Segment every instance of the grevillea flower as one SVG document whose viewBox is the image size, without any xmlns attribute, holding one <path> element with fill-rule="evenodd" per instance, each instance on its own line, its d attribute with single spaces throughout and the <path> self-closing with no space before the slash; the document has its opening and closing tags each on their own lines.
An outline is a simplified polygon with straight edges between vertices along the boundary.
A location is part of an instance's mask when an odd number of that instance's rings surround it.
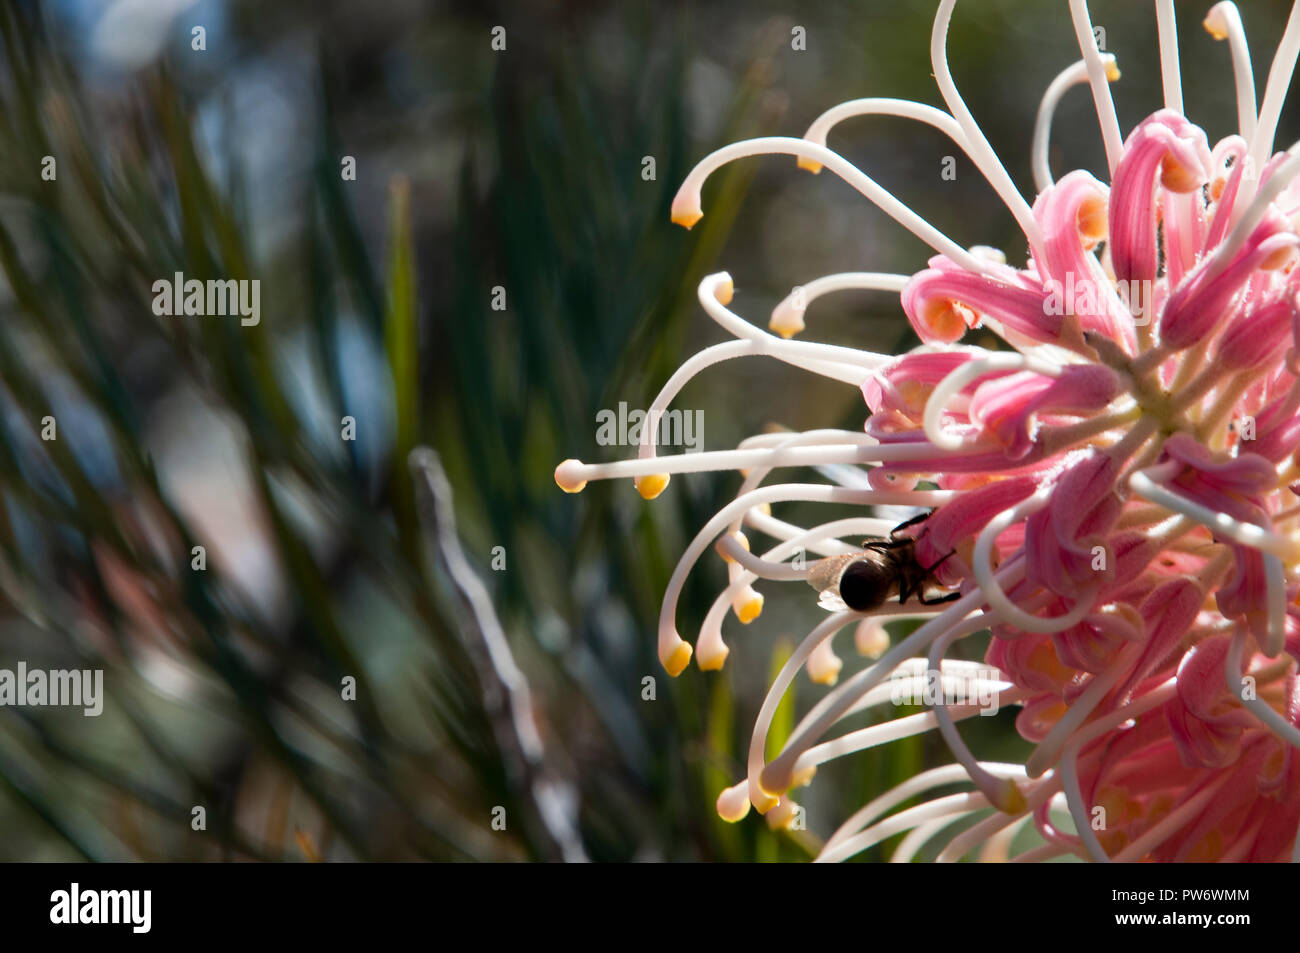
<svg viewBox="0 0 1300 953">
<path fill-rule="evenodd" d="M 659 456 L 647 426 L 637 459 L 600 466 L 566 460 L 555 472 L 561 488 L 575 493 L 590 479 L 632 477 L 647 500 L 665 490 L 672 472 L 735 469 L 745 474 L 736 496 L 694 538 L 671 577 L 659 623 L 659 657 L 674 677 L 694 658 L 701 669 L 719 669 L 729 653 L 721 630 L 729 608 L 746 624 L 762 611 L 756 581 L 807 581 L 812 570 L 799 556 L 863 553 L 847 536 L 889 537 L 894 522 L 866 514 L 804 529 L 776 516 L 787 502 L 906 506 L 931 513 L 879 551 L 906 554 L 956 601 L 887 602 L 854 612 L 828 588 L 821 602 L 832 612 L 811 630 L 771 685 L 753 733 L 746 776 L 717 799 L 722 817 L 738 821 L 752 806 L 778 825 L 795 816 L 792 790 L 811 781 L 820 763 L 937 727 L 956 761 L 917 775 L 850 816 L 826 841 L 820 859 L 840 860 L 907 830 L 895 859 L 912 857 L 925 841 L 942 841 L 940 859 L 1005 857 L 1017 829 L 1032 822 L 1045 842 L 1019 859 L 1071 854 L 1098 860 L 1279 860 L 1293 858 L 1300 812 L 1300 697 L 1295 680 L 1300 649 L 1300 387 L 1297 340 L 1300 335 L 1300 144 L 1274 154 L 1274 132 L 1300 47 L 1300 6 L 1293 8 L 1258 111 L 1240 15 L 1232 3 L 1218 3 L 1204 21 L 1211 35 L 1229 41 L 1236 80 L 1240 132 L 1214 145 L 1183 113 L 1172 0 L 1156 0 L 1165 105 L 1122 136 L 1108 84 L 1118 77 L 1113 58 L 1099 52 L 1084 0 L 1068 4 L 1083 57 L 1050 84 L 1031 144 L 1037 195 L 1031 205 L 1019 192 L 958 94 L 946 62 L 946 37 L 955 0 L 941 0 L 931 36 L 932 67 L 948 111 L 891 99 L 857 99 L 829 110 L 800 138 L 761 138 L 724 147 L 696 165 L 673 202 L 672 219 L 688 227 L 701 217 L 701 185 L 723 163 L 758 154 L 788 153 L 805 169 L 835 173 L 933 248 L 937 255 L 912 276 L 856 272 L 811 280 L 774 309 L 769 334 L 730 309 L 733 287 L 725 272 L 709 276 L 698 287 L 701 305 L 735 340 L 698 352 L 665 384 L 650 413 L 662 413 L 689 379 L 719 361 L 760 354 L 861 389 L 869 413 L 863 433 L 827 430 L 757 435 L 734 450 Z M 961 248 L 825 144 L 837 123 L 865 115 L 890 115 L 930 123 L 964 150 L 1005 203 L 1024 234 L 1027 254 L 1019 267 L 988 247 Z M 923 345 L 899 357 L 797 340 L 815 298 L 845 287 L 894 291 Z M 1088 83 L 1106 149 L 1110 185 L 1079 169 L 1053 181 L 1047 160 L 1052 113 L 1068 86 Z M 971 697 L 1020 708 L 1016 729 L 1036 747 L 1024 765 L 980 762 L 964 744 L 957 724 L 982 709 Z M 700 626 L 694 648 L 679 635 L 677 604 L 684 578 L 715 542 L 731 581 Z M 964 703 L 938 697 L 929 711 L 834 735 L 842 718 L 895 699 L 899 681 L 932 687 L 963 681 L 976 690 Z M 802 668 L 830 689 L 800 721 L 776 758 L 764 757 L 775 707 Z M 834 636 L 856 624 L 855 644 L 876 662 L 840 683 Z M 954 642 L 984 630 L 993 636 L 983 665 L 944 658 Z M 844 477 L 837 483 L 766 483 L 773 469 L 808 468 Z M 903 615 L 926 621 L 893 646 L 880 621 Z M 992 351 L 960 343 L 975 326 L 995 333 L 1007 347 Z M 974 789 L 923 799 L 960 781 Z M 741 530 L 773 542 L 751 545 Z"/>
</svg>

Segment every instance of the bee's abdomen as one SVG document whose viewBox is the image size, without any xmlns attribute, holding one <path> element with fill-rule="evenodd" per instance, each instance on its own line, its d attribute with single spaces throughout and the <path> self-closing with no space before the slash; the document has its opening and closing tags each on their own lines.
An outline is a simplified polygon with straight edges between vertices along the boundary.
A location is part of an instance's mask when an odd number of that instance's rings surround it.
<svg viewBox="0 0 1300 953">
<path fill-rule="evenodd" d="M 888 563 L 859 560 L 846 567 L 839 580 L 839 594 L 846 606 L 855 611 L 865 611 L 879 607 L 897 591 L 897 576 Z"/>
</svg>

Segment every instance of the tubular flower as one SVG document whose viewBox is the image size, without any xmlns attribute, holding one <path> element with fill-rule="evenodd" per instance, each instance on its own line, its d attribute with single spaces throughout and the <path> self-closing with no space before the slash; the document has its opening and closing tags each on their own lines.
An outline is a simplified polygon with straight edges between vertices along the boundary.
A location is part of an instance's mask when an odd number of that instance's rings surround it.
<svg viewBox="0 0 1300 953">
<path fill-rule="evenodd" d="M 780 827 L 798 813 L 790 794 L 828 760 L 937 728 L 955 763 L 918 774 L 848 817 L 825 841 L 819 860 L 841 860 L 906 831 L 895 860 L 940 843 L 938 859 L 1005 859 L 1020 828 L 1033 824 L 1042 844 L 1015 859 L 1038 860 L 1065 853 L 1098 860 L 1279 860 L 1293 858 L 1300 808 L 1300 698 L 1295 680 L 1300 652 L 1300 271 L 1300 143 L 1275 154 L 1272 139 L 1300 46 L 1300 5 L 1292 10 L 1258 111 L 1241 19 L 1233 3 L 1218 3 L 1204 21 L 1212 36 L 1230 41 L 1241 133 L 1214 144 L 1183 114 L 1172 0 L 1156 0 L 1165 105 L 1123 136 L 1107 84 L 1119 77 L 1113 59 L 1098 52 L 1084 0 L 1068 4 L 1083 56 L 1048 88 L 1033 137 L 1034 202 L 1019 192 L 958 93 L 946 63 L 946 38 L 955 0 L 942 0 L 932 31 L 931 62 L 947 111 L 891 99 L 860 99 L 830 109 L 800 138 L 768 137 L 723 147 L 696 165 L 673 202 L 672 219 L 689 227 L 702 216 L 702 183 L 723 163 L 760 154 L 789 154 L 811 172 L 831 171 L 935 250 L 913 276 L 858 272 L 815 279 L 777 306 L 769 333 L 733 312 L 731 278 L 719 272 L 699 284 L 700 305 L 734 340 L 698 352 L 665 384 L 650 413 L 663 412 L 691 377 L 726 359 L 763 355 L 862 390 L 865 430 L 766 433 L 729 450 L 660 456 L 647 426 L 636 459 L 607 464 L 561 463 L 555 479 L 572 493 L 593 479 L 630 478 L 653 497 L 673 473 L 735 469 L 744 475 L 735 497 L 698 532 L 672 574 L 658 624 L 658 656 L 671 674 L 723 666 L 727 611 L 749 624 L 763 606 L 755 584 L 812 581 L 830 614 L 813 627 L 771 684 L 754 728 L 745 777 L 719 795 L 718 812 L 736 822 L 752 807 Z M 866 114 L 902 117 L 934 125 L 968 155 L 1022 229 L 1028 254 L 1019 268 L 986 247 L 961 247 L 825 144 L 835 124 Z M 901 357 L 799 340 L 813 298 L 847 287 L 895 292 L 922 345 Z M 1052 112 L 1067 88 L 1089 84 L 1106 150 L 1109 185 L 1078 169 L 1054 181 L 1047 161 Z M 958 723 L 992 707 L 1018 705 L 1017 730 L 1036 747 L 1023 765 L 979 761 L 963 742 Z M 730 579 L 690 644 L 679 632 L 678 599 L 687 575 L 716 541 Z M 915 507 L 920 516 L 905 526 L 866 513 L 804 528 L 774 514 L 789 502 Z M 777 706 L 801 669 L 827 689 L 772 759 L 766 738 Z M 921 692 L 929 711 L 835 733 L 844 718 L 897 699 L 900 688 Z M 983 664 L 946 658 L 955 642 L 986 630 L 992 636 Z M 850 626 L 868 667 L 846 673 L 831 641 Z M 832 482 L 768 482 L 773 469 L 811 468 Z M 881 623 L 906 615 L 925 622 L 894 644 Z M 972 327 L 1001 337 L 1003 350 L 961 343 Z M 964 781 L 965 792 L 931 796 Z M 846 538 L 875 537 L 866 550 Z"/>
</svg>

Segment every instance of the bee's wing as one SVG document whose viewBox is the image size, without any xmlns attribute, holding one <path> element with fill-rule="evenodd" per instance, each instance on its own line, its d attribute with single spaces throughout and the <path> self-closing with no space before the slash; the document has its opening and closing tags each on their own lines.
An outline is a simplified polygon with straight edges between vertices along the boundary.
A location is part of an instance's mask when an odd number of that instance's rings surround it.
<svg viewBox="0 0 1300 953">
<path fill-rule="evenodd" d="M 808 583 L 819 592 L 819 606 L 829 611 L 845 611 L 847 607 L 839 595 L 838 582 L 845 567 L 855 559 L 859 558 L 857 554 L 845 554 L 820 559 L 810 567 L 807 578 Z"/>
<path fill-rule="evenodd" d="M 844 568 L 855 559 L 860 557 L 856 554 L 844 554 L 821 559 L 810 565 L 806 579 L 809 585 L 819 592 L 837 587 L 838 582 Z"/>
<path fill-rule="evenodd" d="M 819 595 L 818 606 L 829 612 L 835 612 L 846 611 L 849 609 L 838 593 L 837 589 L 833 587 L 822 590 Z"/>
</svg>

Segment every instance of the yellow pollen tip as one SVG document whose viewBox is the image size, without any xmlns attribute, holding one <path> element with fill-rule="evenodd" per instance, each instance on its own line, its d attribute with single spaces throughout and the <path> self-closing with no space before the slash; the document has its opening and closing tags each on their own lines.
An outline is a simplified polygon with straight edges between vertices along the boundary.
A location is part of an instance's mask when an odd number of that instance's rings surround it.
<svg viewBox="0 0 1300 953">
<path fill-rule="evenodd" d="M 1222 17 L 1215 15 L 1217 7 L 1211 10 L 1202 23 L 1203 28 L 1216 40 L 1221 41 L 1228 38 L 1228 34 L 1225 23 Z"/>
<path fill-rule="evenodd" d="M 641 496 L 647 500 L 652 500 L 658 497 L 668 485 L 670 481 L 670 475 L 665 473 L 641 476 L 634 479 L 634 483 Z"/>
<path fill-rule="evenodd" d="M 748 625 L 761 614 L 764 603 L 764 597 L 760 594 L 755 592 L 752 597 L 736 608 L 736 614 L 739 621 L 743 624 Z"/>
<path fill-rule="evenodd" d="M 583 465 L 578 459 L 568 459 L 559 464 L 554 473 L 555 482 L 565 493 L 579 493 L 586 487 L 587 481 L 578 475 Z"/>
<path fill-rule="evenodd" d="M 1113 83 L 1119 80 L 1122 74 L 1113 56 L 1105 66 L 1105 75 L 1108 81 Z"/>
<path fill-rule="evenodd" d="M 765 815 L 779 804 L 781 800 L 779 796 L 773 795 L 765 791 L 761 791 L 760 796 L 755 803 L 751 797 L 751 802 L 755 810 L 760 814 Z"/>
<path fill-rule="evenodd" d="M 710 650 L 701 644 L 700 650 L 696 657 L 697 667 L 702 671 L 721 671 L 729 654 L 729 648 L 724 644 L 719 643 L 716 649 Z"/>
<path fill-rule="evenodd" d="M 721 819 L 729 823 L 736 823 L 744 819 L 748 814 L 751 806 L 748 795 L 747 782 L 743 782 L 723 790 L 718 797 L 716 804 L 717 811 Z"/>
<path fill-rule="evenodd" d="M 729 277 L 718 282 L 713 291 L 714 296 L 718 302 L 725 306 L 730 304 L 734 296 L 734 283 Z"/>
<path fill-rule="evenodd" d="M 869 618 L 859 623 L 854 636 L 855 647 L 860 655 L 873 659 L 879 658 L 890 647 L 891 641 L 888 632 L 877 620 Z"/>
<path fill-rule="evenodd" d="M 806 670 L 810 679 L 816 684 L 833 685 L 838 681 L 838 677 L 843 666 L 843 662 L 835 653 L 830 639 L 826 639 L 817 645 L 807 660 L 806 665 Z"/>
<path fill-rule="evenodd" d="M 681 640 L 671 651 L 666 658 L 661 658 L 662 664 L 670 676 L 677 677 L 688 666 L 692 653 L 691 645 Z"/>
<path fill-rule="evenodd" d="M 1020 788 L 1010 779 L 1005 779 L 999 792 L 993 800 L 993 806 L 1004 813 L 1015 815 L 1024 811 L 1028 805 L 1026 799 Z"/>
<path fill-rule="evenodd" d="M 797 163 L 798 167 L 813 174 L 818 174 L 822 171 L 823 166 L 820 162 L 802 157 L 797 157 Z"/>
<path fill-rule="evenodd" d="M 824 669 L 816 672 L 809 672 L 810 680 L 817 684 L 828 686 L 834 686 L 838 681 L 839 672 L 841 666 L 829 666 Z"/>
<path fill-rule="evenodd" d="M 782 798 L 777 806 L 766 815 L 765 819 L 770 830 L 789 829 L 797 815 L 798 805 L 788 798 Z"/>
<path fill-rule="evenodd" d="M 803 309 L 796 307 L 793 301 L 787 298 L 774 309 L 769 320 L 769 329 L 788 340 L 804 330 L 806 326 L 803 319 Z"/>
</svg>

